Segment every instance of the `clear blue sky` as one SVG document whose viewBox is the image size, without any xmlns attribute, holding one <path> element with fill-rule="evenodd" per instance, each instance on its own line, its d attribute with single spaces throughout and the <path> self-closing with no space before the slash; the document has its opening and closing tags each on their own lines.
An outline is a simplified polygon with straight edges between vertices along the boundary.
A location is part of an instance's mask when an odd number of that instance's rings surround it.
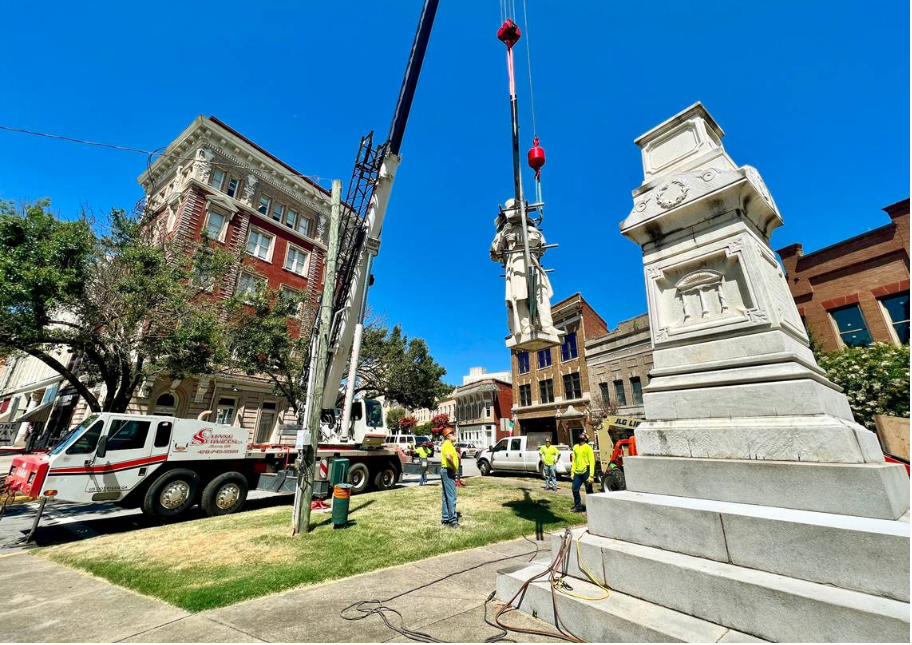
<svg viewBox="0 0 912 645">
<path fill-rule="evenodd" d="M 579 290 L 611 326 L 646 310 L 639 248 L 619 235 L 618 225 L 632 207 L 630 192 L 643 180 L 639 152 L 632 139 L 699 99 L 728 133 L 724 143 L 735 162 L 757 166 L 781 209 L 786 224 L 773 235 L 774 249 L 799 240 L 807 252 L 887 223 L 879 208 L 909 196 L 909 5 L 902 2 L 871 3 L 830 1 L 702 2 L 528 2 L 538 130 L 549 159 L 544 171 L 547 241 L 561 245 L 546 255 L 558 300 Z M 198 114 L 215 115 L 302 172 L 347 181 L 359 137 L 371 129 L 386 134 L 421 4 L 419 0 L 248 3 L 225 0 L 191 3 L 6 3 L 0 70 L 0 124 L 148 149 L 166 145 Z M 442 0 L 406 137 L 370 298 L 373 309 L 415 336 L 424 337 L 454 384 L 475 364 L 501 370 L 509 365 L 501 268 L 487 258 L 497 206 L 512 192 L 508 99 L 503 47 L 496 39 L 500 0 Z M 0 199 L 26 200 L 47 196 L 63 216 L 75 216 L 81 208 L 131 207 L 143 195 L 135 179 L 146 166 L 143 156 L 0 132 Z M 524 47 L 519 62 L 523 150 L 532 142 Z"/>
</svg>

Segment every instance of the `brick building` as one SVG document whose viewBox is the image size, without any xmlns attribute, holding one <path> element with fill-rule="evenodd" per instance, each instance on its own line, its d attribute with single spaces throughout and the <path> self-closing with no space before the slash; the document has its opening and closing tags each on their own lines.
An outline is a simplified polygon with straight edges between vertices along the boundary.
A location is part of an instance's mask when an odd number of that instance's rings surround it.
<svg viewBox="0 0 912 645">
<path fill-rule="evenodd" d="M 477 447 L 486 448 L 492 445 L 505 436 L 509 436 L 509 422 L 513 405 L 513 393 L 508 373 L 503 372 L 488 374 L 483 367 L 470 368 L 470 374 L 463 378 L 463 385 L 454 389 L 452 397 L 455 401 L 456 427 L 459 441 L 474 443 Z"/>
<path fill-rule="evenodd" d="M 811 336 L 825 352 L 848 346 L 866 345 L 872 342 L 909 343 L 909 300 L 910 278 L 909 260 L 910 202 L 908 198 L 884 208 L 891 221 L 886 225 L 805 255 L 801 243 L 793 244 L 777 250 L 787 274 L 788 283 L 803 320 Z"/>
<path fill-rule="evenodd" d="M 256 290 L 261 284 L 282 293 L 305 293 L 306 300 L 299 316 L 299 324 L 305 326 L 312 321 L 326 255 L 325 237 L 329 221 L 330 193 L 214 117 L 197 117 L 138 178 L 146 194 L 146 218 L 163 235 L 173 239 L 178 247 L 189 249 L 201 240 L 204 230 L 212 242 L 236 254 L 240 259 L 211 293 L 215 302 Z M 211 419 L 249 429 L 251 442 L 279 442 L 282 424 L 295 421 L 288 401 L 277 395 L 264 377 L 222 373 L 177 379 L 162 375 L 141 385 L 127 412 L 171 415 L 191 419 L 208 410 Z M 89 412 L 83 403 L 76 411 L 73 423 Z"/>
<path fill-rule="evenodd" d="M 602 336 L 585 340 L 585 356 L 590 383 L 597 385 L 597 391 L 593 388 L 592 398 L 594 407 L 604 414 L 610 413 L 625 416 L 644 418 L 643 389 L 649 382 L 649 371 L 653 365 L 653 350 L 648 313 L 620 322 L 615 329 Z"/>
<path fill-rule="evenodd" d="M 562 345 L 534 352 L 513 352 L 511 357 L 512 365 L 514 406 L 513 415 L 520 434 L 536 431 L 550 431 L 557 442 L 570 443 L 580 428 L 590 429 L 585 414 L 591 403 L 589 374 L 585 358 L 585 344 L 588 339 L 604 335 L 608 332 L 606 323 L 583 298 L 577 293 L 551 306 L 554 326 L 564 333 Z"/>
</svg>

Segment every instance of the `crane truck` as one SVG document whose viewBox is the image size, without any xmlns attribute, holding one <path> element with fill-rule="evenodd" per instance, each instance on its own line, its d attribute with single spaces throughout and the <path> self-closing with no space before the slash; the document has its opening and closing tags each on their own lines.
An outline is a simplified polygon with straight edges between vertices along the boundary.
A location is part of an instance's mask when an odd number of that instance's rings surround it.
<svg viewBox="0 0 912 645">
<path fill-rule="evenodd" d="M 111 502 L 140 508 L 146 513 L 159 518 L 174 518 L 198 503 L 209 516 L 237 512 L 244 504 L 249 488 L 293 492 L 302 470 L 312 471 L 313 495 L 320 498 L 328 493 L 331 461 L 342 457 L 349 460 L 348 480 L 356 494 L 371 486 L 382 490 L 396 485 L 408 461 L 400 449 L 383 445 L 387 434 L 379 402 L 369 399 L 354 400 L 354 390 L 372 262 L 379 250 L 381 229 L 400 157 L 399 153 L 439 0 L 425 0 L 387 140 L 375 146 L 372 131 L 361 140 L 343 209 L 329 339 L 329 357 L 316 355 L 317 327 L 313 331 L 310 360 L 303 378 L 312 388 L 316 361 L 327 360 L 322 401 L 309 395 L 302 419 L 307 419 L 312 406 L 321 405 L 319 429 L 299 429 L 295 446 L 248 444 L 248 430 L 203 420 L 150 415 L 101 413 L 88 418 L 48 453 L 16 456 L 5 482 L 7 499 L 14 495 L 41 498 L 41 510 L 47 500 L 56 499 L 72 502 Z M 337 407 L 346 364 L 350 366 L 341 409 Z M 306 434 L 319 431 L 316 451 L 310 450 Z"/>
</svg>

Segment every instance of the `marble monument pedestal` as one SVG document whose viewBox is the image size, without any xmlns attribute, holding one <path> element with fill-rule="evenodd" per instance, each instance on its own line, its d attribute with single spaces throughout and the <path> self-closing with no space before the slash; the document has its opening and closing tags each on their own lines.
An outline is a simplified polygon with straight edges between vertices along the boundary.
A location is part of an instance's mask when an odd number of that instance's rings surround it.
<svg viewBox="0 0 912 645">
<path fill-rule="evenodd" d="M 808 642 L 908 642 L 910 637 L 909 572 L 909 478 L 902 466 L 885 463 L 875 435 L 855 422 L 843 392 L 826 378 L 809 348 L 807 335 L 768 238 L 783 220 L 756 168 L 735 165 L 721 145 L 723 132 L 699 102 L 640 137 L 645 180 L 634 192 L 634 208 L 621 226 L 622 234 L 641 245 L 655 363 L 643 395 L 646 419 L 635 431 L 639 456 L 625 459 L 626 491 L 587 496 L 588 528 L 576 531 L 568 569 L 576 592 L 594 596 L 577 561 L 577 542 L 584 565 L 613 595 L 594 603 L 559 595 L 555 601 L 564 623 L 583 640 L 745 642 L 754 640 Z M 508 600 L 522 582 L 545 565 L 536 563 L 498 575 L 498 597 Z M 546 618 L 554 613 L 550 589 L 533 585 L 520 608 Z"/>
</svg>

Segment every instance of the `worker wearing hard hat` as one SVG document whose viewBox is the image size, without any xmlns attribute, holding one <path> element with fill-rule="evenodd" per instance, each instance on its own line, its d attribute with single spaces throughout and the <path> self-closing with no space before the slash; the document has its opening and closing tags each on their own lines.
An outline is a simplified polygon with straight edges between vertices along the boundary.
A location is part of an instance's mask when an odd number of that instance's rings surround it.
<svg viewBox="0 0 912 645">
<path fill-rule="evenodd" d="M 591 490 L 591 485 L 594 481 L 595 471 L 595 458 L 593 449 L 588 443 L 588 437 L 584 432 L 579 435 L 577 442 L 573 449 L 573 475 L 572 492 L 574 501 L 573 512 L 584 512 L 579 490 L 581 486 L 586 485 L 588 494 Z"/>
<path fill-rule="evenodd" d="M 420 477 L 419 486 L 423 486 L 427 482 L 428 460 L 431 455 L 430 442 L 425 442 L 416 448 L 415 452 L 418 457 L 421 470 Z"/>
<path fill-rule="evenodd" d="M 441 464 L 442 500 L 441 523 L 447 527 L 458 528 L 458 515 L 456 509 L 457 496 L 456 483 L 460 462 L 459 452 L 453 444 L 452 439 L 455 433 L 454 428 L 446 428 L 444 432 L 444 441 L 441 448 Z"/>
<path fill-rule="evenodd" d="M 546 438 L 545 445 L 541 446 L 539 450 L 541 456 L 543 468 L 542 470 L 545 481 L 544 488 L 555 491 L 557 490 L 556 475 L 556 465 L 560 458 L 560 453 L 557 447 L 551 444 L 551 438 Z"/>
</svg>

